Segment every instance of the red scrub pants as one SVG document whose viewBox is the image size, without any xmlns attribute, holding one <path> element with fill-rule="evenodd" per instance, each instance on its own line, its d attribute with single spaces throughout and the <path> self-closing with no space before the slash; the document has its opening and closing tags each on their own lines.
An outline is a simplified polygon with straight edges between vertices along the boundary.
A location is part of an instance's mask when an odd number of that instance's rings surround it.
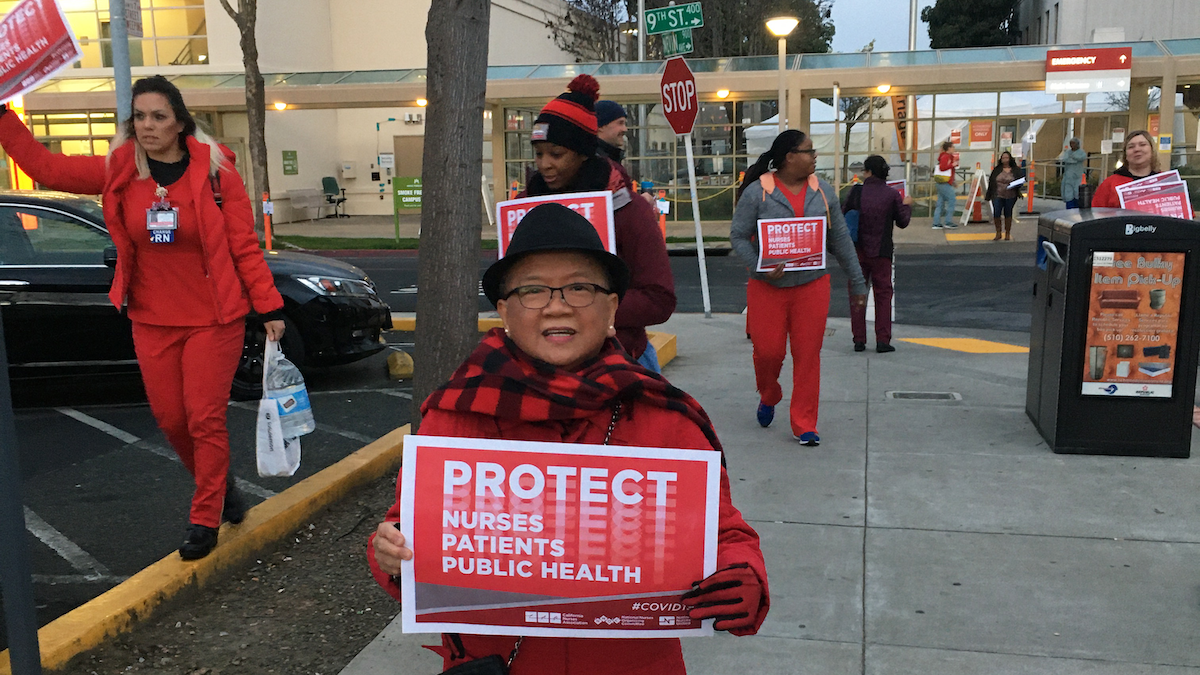
<svg viewBox="0 0 1200 675">
<path fill-rule="evenodd" d="M 822 347 L 830 299 L 830 277 L 826 275 L 816 280 L 800 286 L 780 288 L 756 279 L 750 279 L 747 286 L 747 330 L 753 342 L 753 360 L 757 387 L 762 403 L 774 406 L 782 400 L 782 390 L 778 380 L 789 342 L 793 361 L 793 387 L 790 409 L 791 428 L 794 435 L 817 431 L 820 381 L 820 351 Z"/>
<path fill-rule="evenodd" d="M 857 253 L 860 266 L 867 281 L 874 293 L 875 312 L 874 325 L 876 344 L 889 345 L 892 338 L 892 301 L 894 294 L 892 278 L 892 261 L 890 257 L 866 257 L 860 248 Z M 865 305 L 860 307 L 851 303 L 850 308 L 852 339 L 854 343 L 865 343 L 867 339 L 866 315 L 867 311 Z M 848 281 L 848 289 L 853 293 L 852 283 Z"/>
<path fill-rule="evenodd" d="M 134 345 L 150 406 L 156 421 L 186 468 L 194 476 L 196 487 L 192 499 L 189 519 L 191 523 L 216 528 L 220 526 L 230 455 L 226 417 L 231 384 L 241 356 L 246 324 L 240 319 L 229 323 L 210 326 L 159 326 L 134 322 L 133 327 Z"/>
</svg>

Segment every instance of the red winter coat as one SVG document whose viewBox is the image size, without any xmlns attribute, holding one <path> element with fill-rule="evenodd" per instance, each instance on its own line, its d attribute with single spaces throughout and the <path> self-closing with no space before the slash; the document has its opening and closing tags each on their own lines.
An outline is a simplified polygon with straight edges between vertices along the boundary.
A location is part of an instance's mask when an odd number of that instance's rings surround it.
<svg viewBox="0 0 1200 675">
<path fill-rule="evenodd" d="M 1098 187 L 1093 197 L 1091 206 L 1095 208 L 1120 208 L 1120 201 L 1116 191 L 1117 187 L 1149 176 L 1134 177 L 1129 171 L 1127 166 L 1123 166 L 1103 181 Z M 1151 172 L 1150 176 L 1159 172 Z"/>
<path fill-rule="evenodd" d="M 616 253 L 629 267 L 631 274 L 630 285 L 618 307 L 615 324 L 618 340 L 633 359 L 639 358 L 645 350 L 648 340 L 645 327 L 666 322 L 675 309 L 676 299 L 672 271 L 655 210 L 646 200 L 630 190 L 631 180 L 619 165 L 605 157 L 595 156 L 584 163 L 572 185 L 562 190 L 550 190 L 538 174 L 533 175 L 526 190 L 521 192 L 518 197 L 608 190 L 613 192 L 614 222 Z"/>
<path fill-rule="evenodd" d="M 679 639 L 598 639 L 529 637 L 523 642 L 511 675 L 684 675 L 685 671 Z M 430 410 L 421 420 L 421 435 L 594 444 L 602 444 L 613 415 L 611 409 L 601 409 L 592 417 L 570 422 L 536 423 L 502 419 L 475 413 Z M 626 402 L 628 417 L 623 413 L 613 432 L 609 444 L 708 450 L 713 449 L 698 426 L 680 413 L 651 405 Z M 768 615 L 769 601 L 766 570 L 757 535 L 731 503 L 727 473 L 722 469 L 719 514 L 717 570 L 739 562 L 748 563 L 760 580 L 763 590 L 762 603 L 753 628 L 735 634 L 754 634 Z M 515 638 L 502 636 L 461 635 L 468 660 L 496 653 L 507 657 L 515 643 Z M 400 586 L 378 568 L 372 545 L 368 544 L 368 558 L 374 578 L 389 593 L 399 600 Z M 445 658 L 445 667 L 450 667 L 451 641 L 444 635 L 441 647 L 430 648 Z M 400 481 L 397 482 L 397 501 L 386 514 L 386 521 L 399 522 Z"/>
<path fill-rule="evenodd" d="M 207 275 L 195 282 L 210 284 L 218 322 L 224 324 L 245 316 L 252 309 L 261 314 L 281 309 L 284 303 L 276 288 L 254 230 L 253 213 L 242 180 L 232 165 L 233 153 L 223 146 L 218 146 L 228 159 L 220 171 L 219 182 L 223 205 L 218 208 L 209 178 L 210 160 L 213 147 L 188 135 L 186 139 L 190 162 L 182 180 L 187 181 L 191 194 L 203 197 L 188 204 L 175 204 L 180 210 L 180 219 L 190 218 L 201 224 L 200 230 Z M 35 139 L 18 116 L 10 112 L 0 117 L 0 143 L 11 158 L 38 183 L 52 189 L 80 194 L 102 194 L 105 223 L 118 253 L 117 266 L 108 299 L 119 309 L 124 305 L 132 276 L 135 254 L 131 237 L 145 232 L 145 212 L 152 204 L 139 205 L 127 214 L 123 193 L 132 182 L 145 179 L 137 178 L 134 143 L 126 142 L 112 149 L 109 156 L 68 156 L 50 152 Z M 160 302 L 170 302 L 171 288 L 163 288 L 164 297 L 154 299 Z"/>
</svg>

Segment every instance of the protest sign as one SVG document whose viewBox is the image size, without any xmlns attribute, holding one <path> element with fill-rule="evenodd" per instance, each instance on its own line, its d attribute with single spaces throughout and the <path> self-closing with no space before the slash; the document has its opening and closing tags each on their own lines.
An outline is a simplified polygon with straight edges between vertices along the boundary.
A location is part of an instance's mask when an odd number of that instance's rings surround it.
<svg viewBox="0 0 1200 675">
<path fill-rule="evenodd" d="M 760 272 L 769 272 L 781 263 L 787 263 L 784 271 L 796 271 L 810 269 L 824 269 L 826 265 L 825 259 L 827 223 L 826 217 L 813 217 L 758 220 L 759 255 L 756 270 Z"/>
<path fill-rule="evenodd" d="M 720 484 L 720 452 L 710 451 L 439 437 L 406 436 L 401 477 L 401 528 L 415 556 L 401 565 L 402 625 L 405 633 L 445 632 L 572 637 L 660 637 L 712 635 L 711 621 L 692 621 L 680 597 L 694 582 L 715 572 Z"/>
<path fill-rule="evenodd" d="M 595 227 L 606 250 L 616 255 L 614 212 L 611 191 L 597 191 L 522 198 L 496 203 L 497 216 L 496 220 L 498 239 L 499 258 L 503 258 L 516 227 L 528 212 L 538 205 L 545 203 L 557 203 L 568 207 L 584 216 Z"/>
<path fill-rule="evenodd" d="M 7 13 L 0 22 L 0 101 L 6 101 L 29 92 L 57 72 L 80 58 L 81 52 L 69 25 L 54 0 L 24 0 Z"/>
<path fill-rule="evenodd" d="M 1190 220 L 1193 216 L 1187 184 L 1181 181 L 1173 183 L 1164 183 L 1118 193 L 1121 208 L 1163 216 Z"/>
<path fill-rule="evenodd" d="M 906 180 L 901 179 L 901 180 L 886 181 L 886 184 L 899 192 L 902 199 L 906 198 Z"/>
<path fill-rule="evenodd" d="M 1193 214 L 1186 182 L 1182 181 L 1177 170 L 1171 170 L 1118 186 L 1116 190 L 1121 208 L 1177 218 L 1192 219 Z"/>
</svg>

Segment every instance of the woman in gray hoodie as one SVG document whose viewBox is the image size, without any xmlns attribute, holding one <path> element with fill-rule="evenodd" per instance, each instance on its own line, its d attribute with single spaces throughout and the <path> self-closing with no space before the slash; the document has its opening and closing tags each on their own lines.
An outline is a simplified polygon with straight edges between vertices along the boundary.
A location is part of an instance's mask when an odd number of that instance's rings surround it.
<svg viewBox="0 0 1200 675">
<path fill-rule="evenodd" d="M 830 299 L 830 283 L 827 269 L 791 269 L 789 259 L 778 263 L 765 272 L 759 272 L 759 220 L 824 217 L 824 254 L 832 253 L 850 279 L 852 304 L 866 306 L 866 286 L 835 190 L 814 174 L 816 155 L 811 139 L 801 130 L 789 130 L 780 134 L 768 150 L 745 173 L 731 225 L 731 243 L 734 251 L 752 271 L 747 287 L 747 331 L 752 340 L 756 385 L 761 398 L 757 411 L 758 422 L 765 428 L 773 422 L 775 405 L 782 399 L 779 377 L 789 341 L 793 360 L 793 389 L 789 418 L 794 439 L 807 446 L 819 445 L 817 426 L 820 379 L 820 355 Z"/>
</svg>

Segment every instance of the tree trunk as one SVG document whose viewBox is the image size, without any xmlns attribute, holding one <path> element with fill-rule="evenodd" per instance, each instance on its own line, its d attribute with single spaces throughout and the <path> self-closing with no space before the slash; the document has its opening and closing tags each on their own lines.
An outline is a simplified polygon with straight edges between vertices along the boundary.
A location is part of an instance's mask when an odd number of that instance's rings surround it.
<svg viewBox="0 0 1200 675">
<path fill-rule="evenodd" d="M 241 0 L 236 11 L 229 5 L 228 0 L 221 0 L 221 4 L 238 26 L 246 79 L 245 92 L 248 122 L 248 146 L 251 164 L 252 180 L 250 199 L 255 215 L 255 227 L 260 239 L 265 236 L 264 231 L 261 194 L 270 191 L 267 167 L 267 152 L 265 138 L 265 84 L 259 68 L 256 35 L 257 0 Z"/>
<path fill-rule="evenodd" d="M 427 107 L 422 176 L 423 192 L 419 265 L 413 409 L 414 433 L 419 426 L 419 404 L 445 381 L 478 343 L 478 300 L 482 202 L 481 191 L 483 123 L 491 3 L 487 0 L 440 0 L 431 4 L 426 26 L 427 58 Z"/>
</svg>

